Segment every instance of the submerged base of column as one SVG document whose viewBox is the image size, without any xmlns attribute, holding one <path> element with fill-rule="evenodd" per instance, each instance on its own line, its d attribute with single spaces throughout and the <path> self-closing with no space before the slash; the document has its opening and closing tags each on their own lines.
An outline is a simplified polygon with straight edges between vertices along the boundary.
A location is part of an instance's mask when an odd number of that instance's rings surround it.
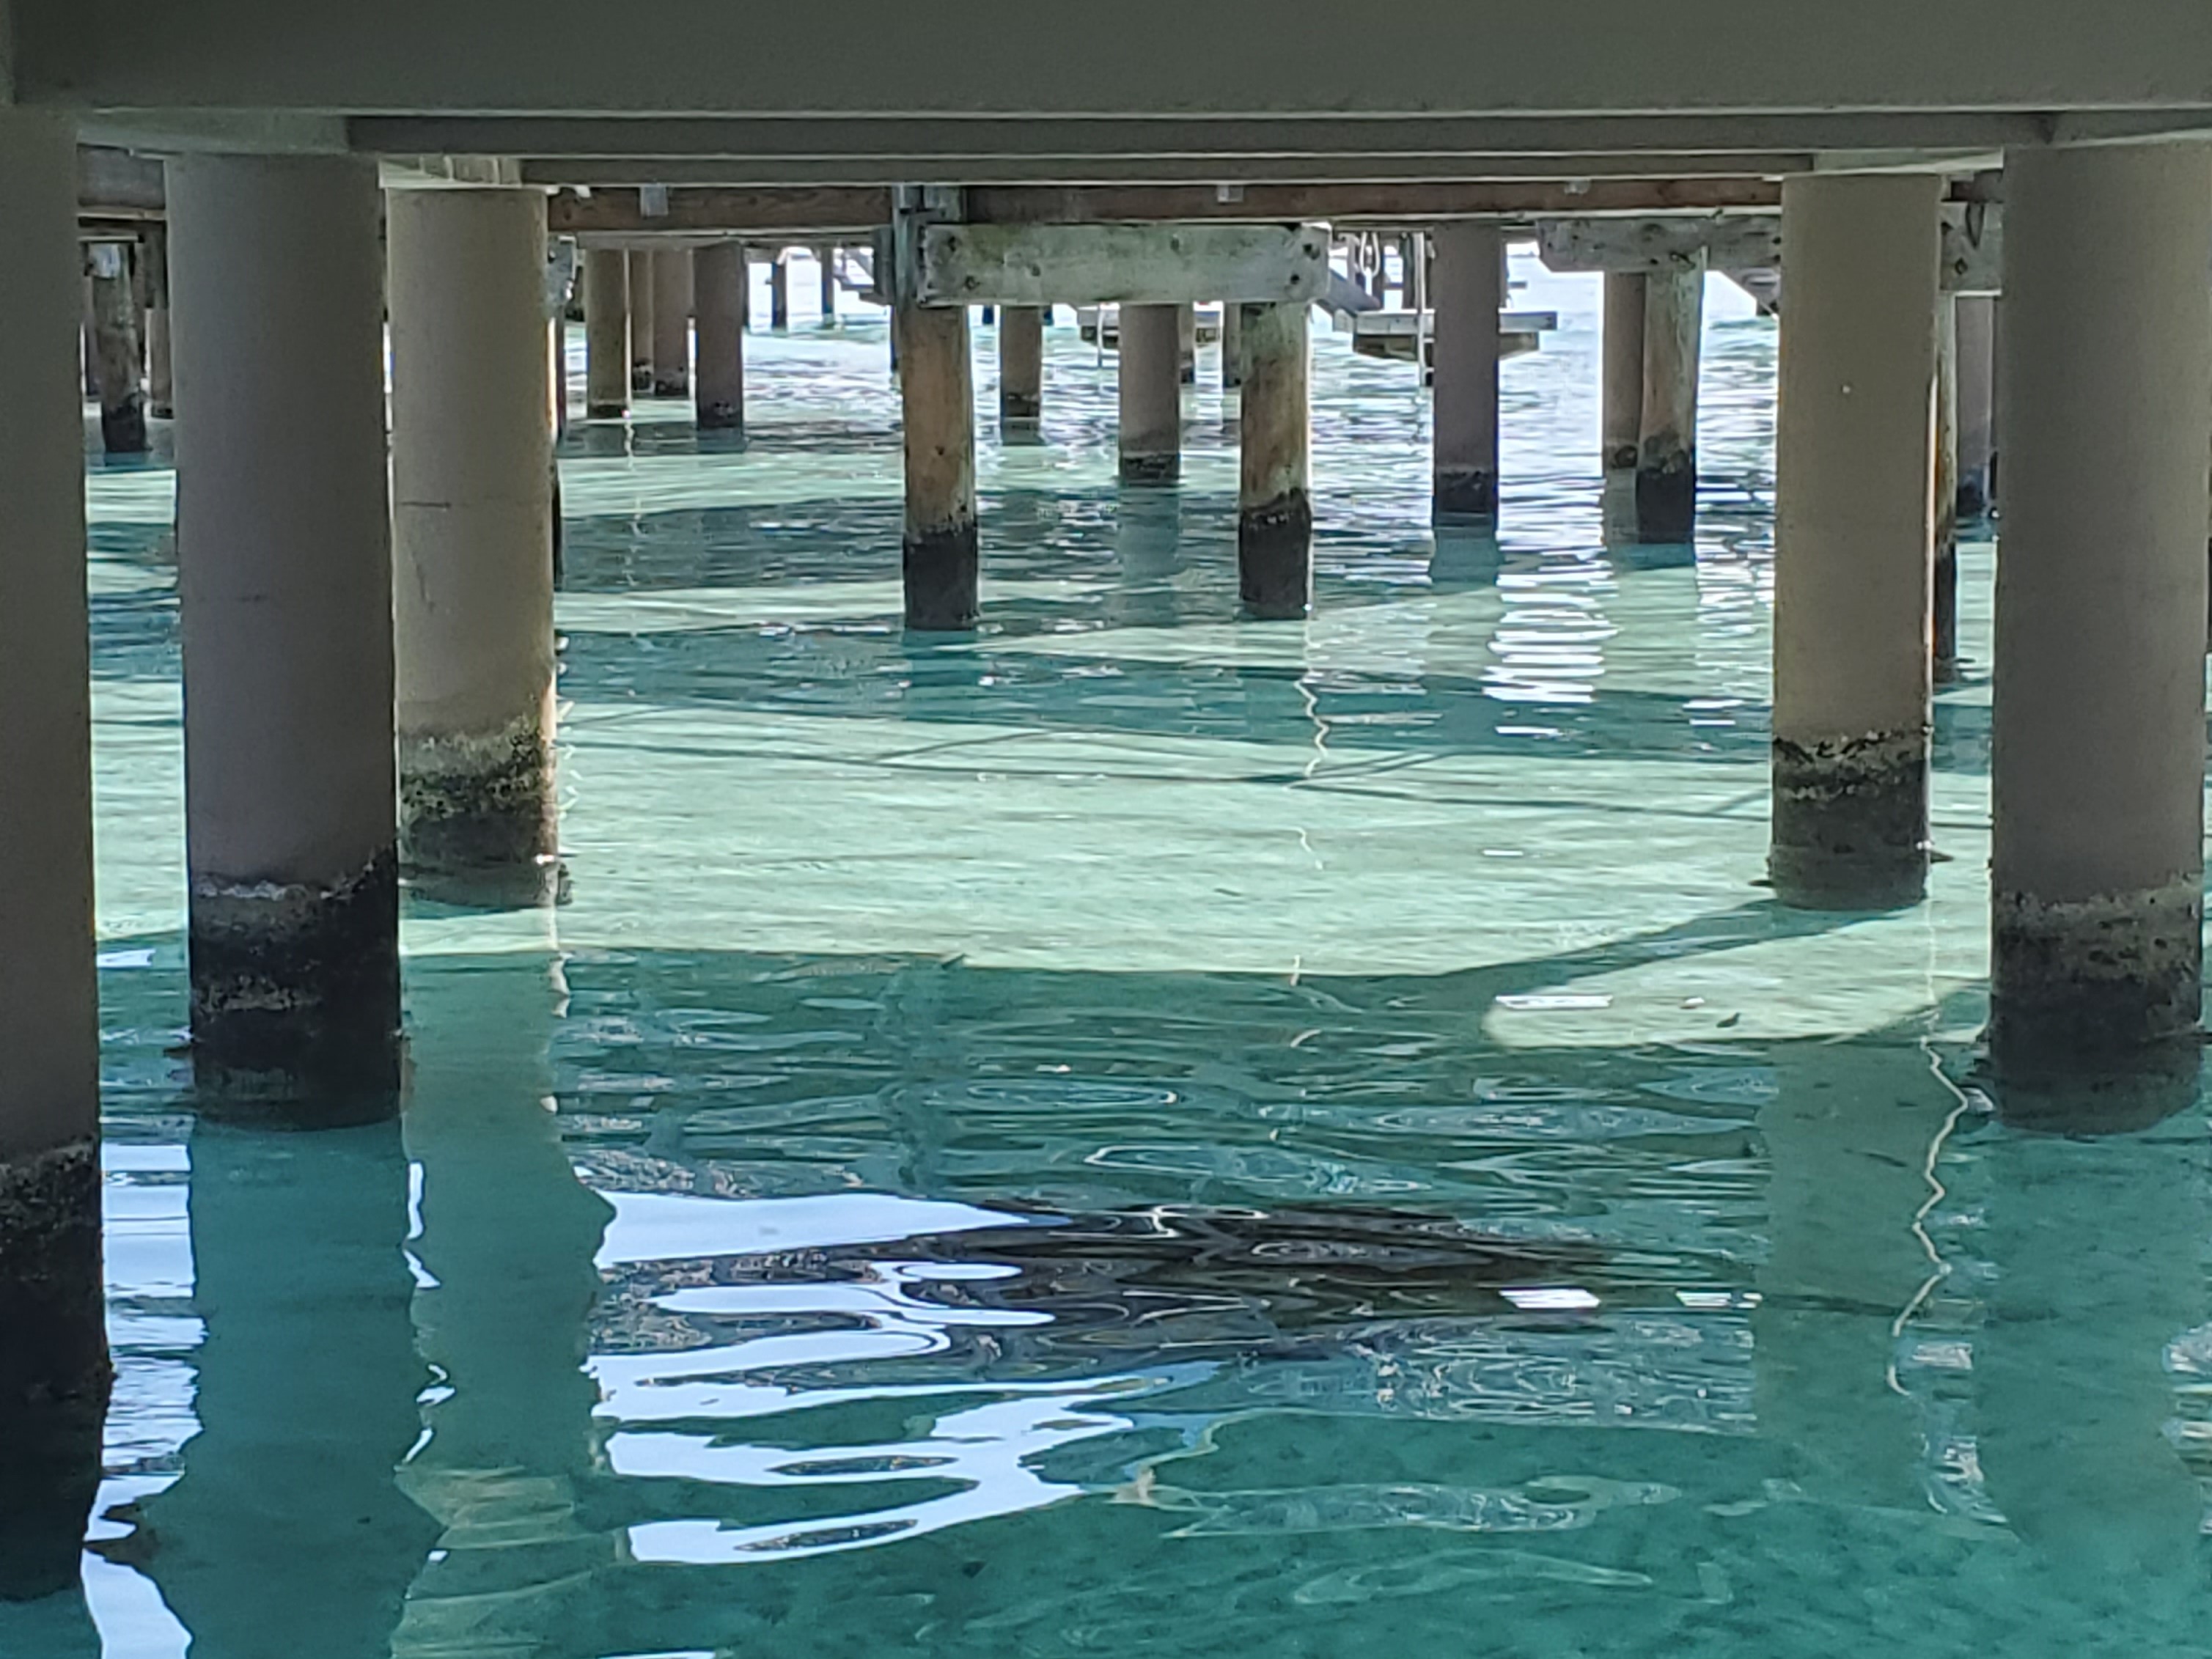
<svg viewBox="0 0 2212 1659">
<path fill-rule="evenodd" d="M 2063 902 L 2000 890 L 1992 895 L 1991 1013 L 1988 1037 L 1991 1060 L 2001 1073 L 2033 1076 L 2162 1071 L 2183 1064 L 2193 1077 L 2200 1059 L 2203 884 L 2193 877 L 2159 889 Z"/>
<path fill-rule="evenodd" d="M 1956 518 L 1962 523 L 1985 517 L 1990 510 L 1990 501 L 1986 479 L 1979 471 L 1962 474 L 1957 486 L 1955 502 Z"/>
<path fill-rule="evenodd" d="M 1639 465 L 1635 476 L 1635 500 L 1638 535 L 1643 541 L 1656 543 L 1685 543 L 1693 539 L 1697 478 L 1694 461 L 1686 454 L 1678 454 Z"/>
<path fill-rule="evenodd" d="M 374 1121 L 395 1109 L 401 1079 L 398 860 L 389 851 L 349 879 L 333 887 L 196 880 L 191 896 L 191 1026 L 196 1077 L 201 1085 L 241 1102 L 261 1101 L 319 1124 Z"/>
<path fill-rule="evenodd" d="M 673 398 L 687 398 L 691 394 L 688 377 L 666 377 L 656 375 L 652 382 L 652 394 L 657 397 Z"/>
<path fill-rule="evenodd" d="M 1240 598 L 1247 614 L 1260 619 L 1298 619 L 1310 613 L 1312 586 L 1312 515 L 1309 497 L 1302 491 L 1259 507 L 1241 511 L 1238 524 Z"/>
<path fill-rule="evenodd" d="M 619 420 L 626 417 L 629 411 L 627 403 L 592 402 L 586 404 L 586 417 L 589 420 Z"/>
<path fill-rule="evenodd" d="M 696 424 L 700 429 L 709 430 L 741 431 L 744 427 L 744 411 L 741 404 L 726 402 L 715 402 L 700 405 L 696 411 Z"/>
<path fill-rule="evenodd" d="M 1804 745 L 1778 738 L 1772 744 L 1772 790 L 1769 873 L 1778 899 L 1797 908 L 1826 910 L 1888 910 L 1917 903 L 1924 896 L 1928 866 L 1929 740 L 1925 732 L 1896 732 Z"/>
<path fill-rule="evenodd" d="M 400 862 L 415 890 L 455 903 L 533 905 L 556 902 L 561 896 L 562 870 L 557 854 L 558 830 L 554 758 L 541 721 L 532 715 L 501 732 L 399 738 Z"/>
<path fill-rule="evenodd" d="M 35 1600 L 65 1590 L 78 1583 L 84 1530 L 100 1482 L 103 1423 L 113 1376 L 106 1337 L 100 1231 L 100 1181 L 97 1146 L 90 1140 L 24 1157 L 0 1159 L 0 1601 Z"/>
<path fill-rule="evenodd" d="M 977 529 L 972 521 L 962 526 L 907 538 L 903 546 L 905 624 L 908 629 L 928 631 L 963 631 L 973 629 L 980 614 L 980 565 Z"/>
<path fill-rule="evenodd" d="M 1935 556 L 1932 581 L 1932 678 L 1936 684 L 1953 684 L 1959 677 L 1957 614 L 1958 562 L 1956 545 L 1953 544 L 1938 549 Z"/>
<path fill-rule="evenodd" d="M 103 453 L 110 455 L 147 453 L 149 448 L 146 409 L 135 394 L 126 404 L 112 409 L 102 408 L 100 417 Z"/>
<path fill-rule="evenodd" d="M 1494 522 L 1498 515 L 1498 480 L 1493 473 L 1478 470 L 1437 471 L 1432 484 L 1432 519 L 1465 523 Z"/>
<path fill-rule="evenodd" d="M 1145 486 L 1173 486 L 1180 481 L 1180 455 L 1139 455 L 1122 454 L 1119 463 L 1119 479 L 1121 483 Z"/>
<path fill-rule="evenodd" d="M 1036 394 L 1002 391 L 1000 401 L 1000 428 L 1002 440 L 1016 443 L 1032 444 L 1039 441 L 1042 414 L 1042 396 Z"/>
</svg>

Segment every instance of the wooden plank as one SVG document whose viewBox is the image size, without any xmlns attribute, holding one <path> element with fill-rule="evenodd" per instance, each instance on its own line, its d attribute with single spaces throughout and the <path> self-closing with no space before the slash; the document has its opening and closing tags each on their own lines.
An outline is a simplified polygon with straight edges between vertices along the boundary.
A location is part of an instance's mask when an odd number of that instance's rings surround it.
<svg viewBox="0 0 2212 1659">
<path fill-rule="evenodd" d="M 978 185 L 966 191 L 966 216 L 971 222 L 1070 223 L 1157 221 L 1346 222 L 1382 225 L 1415 225 L 1452 217 L 1586 216 L 1622 213 L 1773 211 L 1779 208 L 1779 185 L 1765 179 L 1462 180 L 1419 183 L 1358 182 L 1228 185 Z"/>
<path fill-rule="evenodd" d="M 1948 294 L 1990 295 L 2002 293 L 2002 209 L 1998 204 L 1977 203 L 1946 206 L 1942 234 L 1942 288 Z"/>
<path fill-rule="evenodd" d="M 553 234 L 642 235 L 705 233 L 848 234 L 859 240 L 890 219 L 890 191 L 875 186 L 673 188 L 667 191 L 666 212 L 648 216 L 641 211 L 637 191 L 602 191 L 587 196 L 556 195 L 549 201 L 549 228 Z"/>
<path fill-rule="evenodd" d="M 1720 218 L 1555 219 L 1537 226 L 1538 252 L 1547 268 L 1554 271 L 1645 273 L 1678 270 L 1702 251 L 1711 268 L 1723 271 L 1773 268 L 1780 263 L 1781 223 L 1778 214 Z"/>
<path fill-rule="evenodd" d="M 1256 185 L 1309 185 L 1328 181 L 1355 185 L 1623 179 L 1763 179 L 1814 170 L 1815 156 L 1805 151 L 1601 153 L 1524 156 L 1468 156 L 1448 153 L 1397 154 L 1386 152 L 1138 155 L 1103 158 L 1081 154 L 1019 154 L 955 149 L 943 154 L 784 154 L 722 156 L 635 155 L 535 157 L 521 163 L 523 182 L 555 186 L 622 187 L 655 183 L 673 186 L 940 184 L 1056 186 Z"/>
<path fill-rule="evenodd" d="M 1352 319 L 1352 331 L 1360 338 L 1412 337 L 1419 332 L 1434 333 L 1434 313 L 1401 310 L 1369 312 Z M 1507 311 L 1499 313 L 1500 334 L 1534 334 L 1557 331 L 1558 313 L 1548 311 Z"/>
<path fill-rule="evenodd" d="M 120 218 L 155 216 L 165 210 L 165 173 L 163 162 L 116 149 L 96 146 L 80 146 L 77 151 L 78 196 L 81 210 L 86 215 Z"/>
<path fill-rule="evenodd" d="M 927 225 L 922 228 L 919 301 L 923 304 L 1173 303 L 1224 301 L 1258 303 L 1313 300 L 1328 286 L 1328 232 L 1314 227 L 1184 224 L 1002 225 L 969 223 Z"/>
<path fill-rule="evenodd" d="M 1739 275 L 1780 269 L 1780 217 L 1758 216 L 1724 218 L 1558 219 L 1537 226 L 1538 251 L 1547 268 L 1556 271 L 1652 272 L 1676 269 L 1702 248 L 1712 270 Z M 1975 201 L 1945 204 L 1942 234 L 1943 290 L 1949 293 L 1991 294 L 2002 289 L 2002 206 L 1994 203 Z"/>
</svg>

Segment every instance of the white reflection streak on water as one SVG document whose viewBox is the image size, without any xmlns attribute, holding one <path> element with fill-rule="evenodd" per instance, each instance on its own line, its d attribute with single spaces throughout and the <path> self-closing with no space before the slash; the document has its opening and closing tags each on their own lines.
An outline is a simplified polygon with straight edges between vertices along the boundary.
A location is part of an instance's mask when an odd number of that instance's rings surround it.
<svg viewBox="0 0 2212 1659">
<path fill-rule="evenodd" d="M 1022 1310 L 941 1306 L 919 1294 L 928 1284 L 1012 1276 L 1011 1267 L 917 1260 L 869 1261 L 857 1278 L 683 1287 L 650 1298 L 664 1313 L 751 1324 L 836 1322 L 831 1329 L 787 1329 L 738 1343 L 682 1352 L 594 1355 L 587 1368 L 603 1392 L 599 1418 L 618 1424 L 714 1419 L 713 1435 L 617 1428 L 605 1444 L 609 1465 L 623 1478 L 688 1480 L 750 1487 L 811 1487 L 922 1480 L 957 1489 L 910 1504 L 816 1521 L 738 1526 L 690 1517 L 637 1523 L 626 1529 L 632 1556 L 643 1563 L 730 1564 L 854 1549 L 1059 1502 L 1086 1489 L 1038 1474 L 1031 1461 L 1061 1446 L 1131 1430 L 1128 1419 L 1095 1408 L 1102 1402 L 1199 1379 L 1212 1367 L 1176 1367 L 1171 1375 L 1130 1375 L 1011 1384 L 969 1380 L 919 1386 L 794 1388 L 772 1375 L 794 1369 L 852 1368 L 951 1351 L 956 1330 L 1050 1325 L 1051 1315 Z M 866 1193 L 752 1201 L 617 1192 L 600 1264 L 670 1261 L 667 1245 L 688 1243 L 681 1260 L 697 1261 L 708 1237 L 712 1254 L 744 1255 L 891 1241 L 931 1233 L 1020 1225 L 1025 1219 L 967 1206 Z M 901 1400 L 920 1402 L 968 1400 L 923 1437 L 893 1443 L 842 1443 L 821 1455 L 728 1440 L 727 1425 L 737 1419 Z"/>
</svg>

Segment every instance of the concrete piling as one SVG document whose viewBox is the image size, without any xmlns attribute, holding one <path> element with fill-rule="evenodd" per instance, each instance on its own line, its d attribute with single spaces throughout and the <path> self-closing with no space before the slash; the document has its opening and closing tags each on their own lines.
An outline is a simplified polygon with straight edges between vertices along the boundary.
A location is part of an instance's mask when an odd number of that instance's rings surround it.
<svg viewBox="0 0 2212 1659">
<path fill-rule="evenodd" d="M 1181 415 L 1178 307 L 1173 305 L 1123 304 L 1119 309 L 1118 388 L 1120 478 L 1126 484 L 1172 484 L 1180 478 Z"/>
<path fill-rule="evenodd" d="M 1000 418 L 1002 438 L 1018 441 L 1033 441 L 1038 433 L 1042 410 L 1042 353 L 1044 313 L 1039 307 L 1009 305 L 1003 309 L 999 327 L 1000 370 Z"/>
<path fill-rule="evenodd" d="M 1310 496 L 1310 417 L 1308 307 L 1303 302 L 1245 306 L 1243 321 L 1243 373 L 1242 399 L 1238 533 L 1240 598 L 1248 614 L 1258 619 L 1301 619 L 1311 607 L 1313 516 Z"/>
<path fill-rule="evenodd" d="M 100 1432 L 111 1376 L 102 1301 L 99 1145 L 99 1022 L 94 947 L 89 680 L 79 359 L 83 281 L 78 242 L 75 118 L 64 112 L 9 107 L 0 115 L 0 501 L 5 501 L 5 556 L 0 556 L 0 1601 L 39 1599 L 76 1583 L 86 1521 L 100 1478 Z"/>
<path fill-rule="evenodd" d="M 1930 644 L 1933 680 L 1937 684 L 1952 683 L 1959 674 L 1957 608 L 1960 441 L 1958 341 L 1955 303 L 1949 295 L 1938 295 L 1936 309 L 1936 362 L 1932 494 L 1933 520 Z"/>
<path fill-rule="evenodd" d="M 545 356 L 534 302 L 542 300 L 545 199 L 535 190 L 395 191 L 386 210 L 391 270 L 392 511 L 401 862 L 417 886 L 470 900 L 540 902 L 553 897 L 557 878 L 558 812 L 555 793 L 552 512 L 545 482 L 551 466 Z"/>
<path fill-rule="evenodd" d="M 1494 222 L 1461 221 L 1444 226 L 1437 233 L 1433 468 L 1432 515 L 1439 521 L 1471 525 L 1492 524 L 1498 514 L 1498 392 L 1499 317 L 1504 291 L 1503 248 L 1499 229 Z"/>
<path fill-rule="evenodd" d="M 1648 275 L 1645 279 L 1642 406 L 1635 487 L 1638 537 L 1647 544 L 1686 544 L 1693 536 L 1697 480 L 1696 431 L 1705 263 L 1702 251 L 1675 269 Z"/>
<path fill-rule="evenodd" d="M 1958 471 L 1955 509 L 1957 520 L 1969 522 L 1986 515 L 1991 504 L 1991 465 L 1994 440 L 1993 404 L 1994 401 L 1995 300 L 1985 295 L 1962 295 L 1955 299 L 1957 387 Z"/>
<path fill-rule="evenodd" d="M 166 224 L 149 224 L 142 233 L 139 245 L 146 301 L 147 413 L 151 419 L 167 420 L 173 418 L 173 390 L 171 319 L 167 272 L 167 235 Z"/>
<path fill-rule="evenodd" d="M 1771 876 L 1778 898 L 1813 908 L 1871 909 L 1916 902 L 1926 881 L 1929 722 L 1930 419 L 1935 374 L 1939 179 L 1909 174 L 1794 176 L 1784 184 L 1783 240 L 1789 302 L 1782 337 L 1778 427 Z"/>
<path fill-rule="evenodd" d="M 1991 1057 L 2002 1074 L 2173 1064 L 2187 1079 L 2197 1076 L 2201 988 L 2208 491 L 2207 454 L 2212 452 L 2212 292 L 2204 262 L 2212 240 L 2212 149 L 2199 143 L 2007 152 L 2003 325 L 1999 348 L 2005 443 L 2002 543 L 1997 564 L 1992 769 Z"/>
<path fill-rule="evenodd" d="M 790 325 L 790 289 L 787 251 L 778 249 L 771 261 L 770 276 L 771 328 L 777 332 L 787 331 Z"/>
<path fill-rule="evenodd" d="M 89 307 L 103 452 L 109 454 L 144 454 L 149 447 L 141 351 L 141 314 L 128 246 L 115 241 L 94 244 L 89 250 Z"/>
<path fill-rule="evenodd" d="M 387 504 L 380 194 L 374 162 L 355 157 L 192 155 L 171 163 L 169 184 L 178 389 L 179 544 L 191 551 L 180 562 L 192 1036 L 204 1084 L 273 1096 L 278 1109 L 329 1116 L 378 1116 L 397 1107 L 399 1021 L 392 566 Z M 533 336 L 540 304 L 535 291 L 517 297 Z"/>
<path fill-rule="evenodd" d="M 979 614 L 979 561 L 975 500 L 974 410 L 969 319 L 966 307 L 902 306 L 894 313 L 902 393 L 905 492 L 905 521 L 902 562 L 906 627 L 915 630 L 957 631 L 973 628 Z"/>
<path fill-rule="evenodd" d="M 701 247 L 693 253 L 694 293 L 697 319 L 695 416 L 699 428 L 741 431 L 744 426 L 744 334 L 748 305 L 749 269 L 743 245 L 733 241 Z"/>
<path fill-rule="evenodd" d="M 657 337 L 655 257 L 650 249 L 631 249 L 627 255 L 632 393 L 650 394 L 653 390 L 655 368 L 654 349 Z"/>
<path fill-rule="evenodd" d="M 1638 463 L 1642 420 L 1646 279 L 1641 272 L 1607 272 L 1603 278 L 1601 394 L 1601 444 L 1606 481 L 1632 483 Z"/>
<path fill-rule="evenodd" d="M 652 257 L 653 288 L 652 343 L 653 392 L 655 397 L 685 398 L 690 394 L 691 313 L 693 306 L 692 255 L 687 248 L 673 247 L 656 250 Z"/>
<path fill-rule="evenodd" d="M 593 247 L 584 251 L 583 279 L 586 345 L 586 418 L 595 420 L 622 419 L 629 413 L 631 383 L 629 260 L 621 250 Z"/>
</svg>

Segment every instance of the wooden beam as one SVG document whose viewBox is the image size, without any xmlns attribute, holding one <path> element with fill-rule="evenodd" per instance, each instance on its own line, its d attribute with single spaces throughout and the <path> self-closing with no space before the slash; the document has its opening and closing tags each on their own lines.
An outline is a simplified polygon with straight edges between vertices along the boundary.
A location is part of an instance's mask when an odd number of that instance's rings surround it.
<svg viewBox="0 0 2212 1659">
<path fill-rule="evenodd" d="M 878 185 L 916 184 L 1085 185 L 1354 183 L 1369 184 L 1505 182 L 1520 179 L 1585 180 L 1773 178 L 1814 171 L 1817 158 L 1808 151 L 1607 153 L 1505 156 L 1380 153 L 1152 155 L 1105 159 L 1079 154 L 1007 155 L 995 152 L 957 151 L 937 155 L 823 155 L 732 157 L 685 155 L 550 156 L 526 160 L 520 165 L 523 182 L 556 186 Z"/>
<path fill-rule="evenodd" d="M 1781 220 L 1777 215 L 1725 218 L 1559 219 L 1544 222 L 1536 228 L 1539 255 L 1553 271 L 1642 273 L 1680 270 L 1702 252 L 1711 269 L 1735 275 L 1781 268 Z M 1976 200 L 1944 204 L 1942 230 L 1942 285 L 1946 293 L 1993 294 L 2002 291 L 2002 206 Z"/>
<path fill-rule="evenodd" d="M 1273 303 L 1315 300 L 1327 289 L 1329 238 L 1321 228 L 1204 224 L 998 225 L 969 222 L 922 227 L 918 300 L 923 305 L 977 303 L 1016 304 L 1182 303 L 1216 300 Z"/>
<path fill-rule="evenodd" d="M 748 159 L 1059 155 L 1120 161 L 1151 157 L 1321 156 L 1356 154 L 1497 158 L 1635 152 L 1698 153 L 1923 151 L 1996 153 L 2008 146 L 2049 141 L 2051 125 L 2035 107 L 1875 108 L 1728 112 L 1709 106 L 1656 114 L 1456 113 L 1480 107 L 1462 90 L 1429 104 L 1403 103 L 1389 114 L 1161 115 L 1139 104 L 1095 106 L 1127 113 L 759 113 L 708 115 L 635 113 L 490 115 L 458 112 L 353 116 L 344 131 L 352 149 L 374 154 L 474 154 L 544 157 L 701 156 Z M 2144 112 L 2139 124 L 2151 131 L 2187 124 L 2182 116 Z M 1403 67 L 1407 54 L 1382 54 L 1382 62 Z"/>
<path fill-rule="evenodd" d="M 966 192 L 969 221 L 1012 223 L 1226 220 L 1413 224 L 1457 217 L 1502 216 L 1510 218 L 1617 213 L 1772 211 L 1779 204 L 1779 184 L 1760 179 L 1686 179 L 1527 180 L 1394 184 L 1358 183 L 1234 185 L 1036 186 L 978 186 Z"/>
<path fill-rule="evenodd" d="M 790 234 L 795 238 L 848 234 L 860 240 L 890 219 L 890 192 L 881 187 L 786 187 L 762 188 L 690 188 L 668 191 L 665 213 L 646 216 L 635 191 L 611 191 L 585 196 L 557 195 L 549 202 L 549 230 L 561 234 L 643 236 L 708 233 Z"/>
<path fill-rule="evenodd" d="M 1701 253 L 1711 269 L 1725 271 L 1771 268 L 1780 264 L 1782 223 L 1778 214 L 1716 219 L 1669 218 L 1563 218 L 1547 221 L 1537 227 L 1538 254 L 1549 270 L 1563 272 L 1650 273 L 1683 270 Z"/>
<path fill-rule="evenodd" d="M 1989 295 L 2002 292 L 2002 207 L 1978 203 L 1946 206 L 1942 230 L 1942 289 L 1947 294 Z"/>
<path fill-rule="evenodd" d="M 107 147 L 80 146 L 77 151 L 78 196 L 81 213 L 108 217 L 136 218 L 161 215 L 166 207 L 165 172 L 162 161 Z"/>
<path fill-rule="evenodd" d="M 975 186 L 965 191 L 966 222 L 1016 224 L 1231 222 L 1279 224 L 1322 221 L 1385 226 L 1417 225 L 1454 217 L 1499 216 L 1516 220 L 1617 214 L 1772 212 L 1778 207 L 1779 185 L 1764 179 L 1721 179 L 1463 182 L 1421 184 L 1344 183 L 1285 185 Z M 556 234 L 641 240 L 671 234 L 788 234 L 797 240 L 842 234 L 856 238 L 890 219 L 890 191 L 877 186 L 677 186 L 667 189 L 665 213 L 646 215 L 636 191 L 613 187 L 585 196 L 558 195 L 549 204 L 549 228 Z"/>
</svg>

